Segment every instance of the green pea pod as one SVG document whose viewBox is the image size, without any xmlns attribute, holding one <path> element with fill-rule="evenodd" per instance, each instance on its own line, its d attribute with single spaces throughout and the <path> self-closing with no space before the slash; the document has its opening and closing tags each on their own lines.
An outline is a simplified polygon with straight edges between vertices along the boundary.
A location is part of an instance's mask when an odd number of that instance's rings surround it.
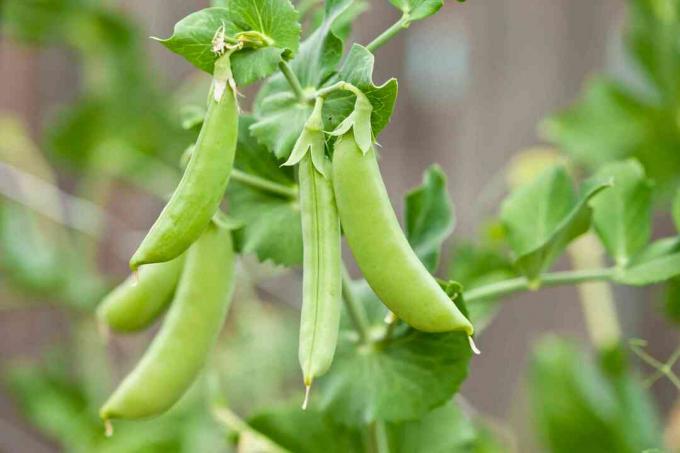
<svg viewBox="0 0 680 453">
<path fill-rule="evenodd" d="M 238 131 L 238 106 L 229 63 L 230 54 L 226 54 L 215 62 L 214 78 L 205 118 L 191 158 L 178 187 L 130 261 L 131 270 L 135 270 L 141 265 L 172 260 L 184 252 L 200 235 L 217 209 L 227 186 L 229 177 L 233 167 Z"/>
<path fill-rule="evenodd" d="M 340 228 L 330 175 L 330 163 L 323 153 L 325 145 L 322 114 L 323 98 L 316 98 L 314 109 L 307 121 L 285 165 L 299 164 L 299 192 L 304 250 L 303 269 L 303 296 L 299 345 L 299 360 L 303 373 L 304 383 L 307 389 L 303 408 L 306 408 L 310 389 L 314 378 L 323 374 L 330 368 L 336 348 L 339 328 L 342 280 L 341 273 L 341 241 Z"/>
<path fill-rule="evenodd" d="M 332 166 L 332 175 L 338 212 L 343 230 L 356 261 L 370 286 L 386 306 L 401 319 L 416 329 L 428 332 L 463 331 L 472 336 L 473 327 L 441 288 L 417 257 L 407 241 L 391 204 L 378 167 L 375 151 L 371 146 L 365 154 L 359 148 L 351 131 L 338 139 L 335 145 Z"/>
<path fill-rule="evenodd" d="M 132 275 L 109 293 L 104 299 L 97 310 L 97 317 L 99 321 L 113 330 L 120 332 L 131 332 L 138 331 L 148 326 L 160 315 L 170 302 L 175 291 L 180 275 L 184 261 L 184 254 L 179 257 L 168 262 L 151 264 L 140 269 L 136 276 Z"/>
<path fill-rule="evenodd" d="M 100 416 L 106 421 L 115 418 L 134 419 L 158 415 L 171 407 L 187 390 L 202 368 L 223 324 L 231 298 L 234 279 L 234 255 L 230 231 L 211 223 L 188 251 L 174 300 L 158 334 L 136 367 L 124 380 L 100 410 Z"/>
<path fill-rule="evenodd" d="M 304 384 L 309 389 L 314 378 L 323 374 L 330 368 L 337 344 L 341 303 L 341 243 L 340 226 L 337 214 L 331 181 L 316 170 L 309 155 L 300 162 L 299 173 L 300 196 L 304 250 L 303 279 L 303 298 L 299 345 L 299 360 L 303 372 Z M 330 163 L 326 161 L 328 168 Z"/>
</svg>

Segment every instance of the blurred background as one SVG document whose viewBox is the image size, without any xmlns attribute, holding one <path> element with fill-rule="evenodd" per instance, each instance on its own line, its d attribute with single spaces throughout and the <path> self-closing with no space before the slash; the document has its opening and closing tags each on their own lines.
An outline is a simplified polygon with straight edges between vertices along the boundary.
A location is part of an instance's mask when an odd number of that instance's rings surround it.
<svg viewBox="0 0 680 453">
<path fill-rule="evenodd" d="M 112 339 L 109 345 L 98 335 L 91 311 L 104 292 L 127 275 L 127 260 L 178 178 L 177 160 L 192 138 L 180 125 L 180 102 L 193 94 L 192 86 L 206 81 L 194 68 L 147 37 L 169 35 L 176 20 L 207 5 L 207 0 L 109 0 L 91 17 L 64 17 L 68 30 L 59 29 L 48 16 L 30 18 L 31 29 L 22 40 L 20 29 L 0 36 L 0 212 L 2 249 L 0 276 L 0 362 L 4 384 L 0 389 L 0 451 L 38 453 L 82 448 L 77 441 L 101 430 L 96 420 L 83 415 L 86 408 L 95 406 L 142 352 L 151 334 Z M 623 0 L 470 0 L 462 5 L 449 2 L 438 15 L 416 24 L 377 52 L 375 77 L 379 82 L 395 75 L 401 88 L 393 120 L 380 139 L 383 148 L 382 171 L 398 211 L 402 212 L 401 194 L 419 183 L 424 169 L 433 161 L 441 165 L 449 178 L 449 189 L 456 206 L 457 229 L 449 248 L 452 252 L 459 238 L 473 238 L 495 214 L 505 191 L 505 169 L 517 152 L 544 144 L 537 131 L 542 119 L 574 102 L 593 73 L 605 73 L 634 85 L 639 78 L 624 51 L 623 34 L 627 7 Z M 246 259 L 241 266 L 243 275 L 254 275 L 253 281 L 242 278 L 217 360 L 224 372 L 220 379 L 234 397 L 231 406 L 245 414 L 272 399 L 299 398 L 296 350 L 300 282 L 298 272 L 287 272 Z M 478 343 L 484 354 L 474 358 L 462 394 L 471 406 L 513 434 L 517 451 L 539 451 L 529 422 L 525 375 L 531 344 L 548 331 L 587 339 L 576 288 L 562 288 L 508 298 Z M 659 312 L 660 290 L 617 290 L 615 295 L 626 338 L 642 338 L 650 342 L 647 351 L 655 357 L 668 357 L 677 345 L 677 334 Z M 143 433 L 167 451 L 216 451 L 207 446 L 220 430 L 188 400 L 164 423 L 149 422 Z M 354 30 L 354 41 L 366 43 L 399 18 L 387 1 L 372 1 Z M 669 414 L 678 391 L 668 380 L 657 381 L 652 390 L 662 413 Z M 654 235 L 671 235 L 671 221 L 659 217 Z M 142 441 L 131 432 L 120 440 L 133 446 Z M 241 358 L 258 355 L 258 363 L 247 363 Z M 245 106 L 252 100 L 253 90 L 246 89 Z M 259 333 L 251 328 L 257 318 Z"/>
</svg>

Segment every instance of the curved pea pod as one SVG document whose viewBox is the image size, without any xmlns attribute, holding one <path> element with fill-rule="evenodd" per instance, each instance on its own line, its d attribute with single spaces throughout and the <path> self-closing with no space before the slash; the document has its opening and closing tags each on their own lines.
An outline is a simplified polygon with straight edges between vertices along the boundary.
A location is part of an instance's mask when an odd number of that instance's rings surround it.
<svg viewBox="0 0 680 453">
<path fill-rule="evenodd" d="M 379 170 L 375 152 L 372 146 L 364 153 L 358 146 L 351 131 L 339 138 L 335 145 L 332 166 L 332 175 L 337 207 L 342 227 L 353 255 L 368 283 L 385 305 L 398 317 L 416 329 L 429 332 L 464 331 L 470 337 L 473 333 L 473 327 L 447 295 L 420 261 L 405 237 L 391 204 Z"/>
<path fill-rule="evenodd" d="M 130 266 L 133 271 L 143 264 L 169 261 L 183 253 L 200 235 L 217 209 L 225 191 L 233 167 L 238 131 L 238 106 L 229 63 L 229 54 L 225 54 L 216 62 L 213 82 L 206 115 L 191 158 L 180 182 L 167 204 L 131 259 Z"/>
<path fill-rule="evenodd" d="M 158 334 L 134 370 L 127 376 L 100 410 L 100 416 L 106 421 L 116 418 L 135 419 L 157 415 L 165 411 L 178 401 L 196 378 L 203 367 L 221 329 L 230 303 L 234 280 L 234 255 L 230 231 L 211 222 L 201 236 L 189 249 L 173 302 Z"/>
<path fill-rule="evenodd" d="M 113 330 L 120 332 L 131 332 L 138 331 L 148 326 L 160 315 L 170 302 L 177 286 L 184 261 L 184 254 L 171 261 L 151 264 L 140 269 L 136 275 L 131 275 L 104 298 L 97 310 L 97 316 L 98 320 Z"/>
</svg>

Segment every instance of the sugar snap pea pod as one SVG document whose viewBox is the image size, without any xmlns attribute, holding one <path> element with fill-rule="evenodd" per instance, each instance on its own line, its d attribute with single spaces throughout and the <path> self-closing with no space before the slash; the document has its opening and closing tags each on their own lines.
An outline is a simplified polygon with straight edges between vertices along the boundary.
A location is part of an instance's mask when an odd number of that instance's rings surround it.
<svg viewBox="0 0 680 453">
<path fill-rule="evenodd" d="M 419 260 L 407 241 L 392 207 L 378 167 L 375 151 L 372 146 L 364 153 L 355 142 L 354 134 L 350 131 L 338 139 L 334 148 L 332 167 L 332 176 L 337 206 L 342 227 L 353 255 L 366 280 L 384 304 L 398 317 L 416 329 L 429 332 L 465 331 L 470 337 L 473 333 L 473 327 L 458 309 Z"/>
<path fill-rule="evenodd" d="M 133 271 L 143 264 L 168 261 L 180 255 L 196 240 L 207 225 L 218 207 L 224 193 L 233 166 L 238 130 L 238 108 L 235 89 L 230 67 L 229 52 L 219 58 L 215 64 L 213 82 L 206 115 L 190 161 L 178 186 L 165 207 L 130 261 L 130 266 Z"/>
<path fill-rule="evenodd" d="M 184 393 L 195 379 L 202 368 L 222 326 L 230 302 L 234 278 L 234 255 L 230 231 L 211 222 L 199 238 L 187 252 L 184 266 L 173 302 L 158 334 L 134 370 L 127 376 L 100 410 L 100 415 L 110 427 L 108 420 L 116 418 L 133 419 L 158 415 L 172 406 Z"/>
<path fill-rule="evenodd" d="M 120 332 L 132 332 L 140 330 L 146 327 L 154 321 L 168 305 L 175 291 L 184 262 L 184 254 L 171 261 L 151 264 L 140 269 L 136 276 L 132 275 L 109 293 L 104 299 L 96 311 L 98 320 L 113 330 Z"/>
<path fill-rule="evenodd" d="M 299 360 L 307 393 L 302 408 L 306 408 L 310 388 L 314 379 L 323 374 L 330 368 L 335 351 L 338 337 L 341 303 L 341 243 L 340 226 L 330 178 L 330 163 L 324 155 L 324 141 L 322 117 L 322 99 L 318 98 L 313 112 L 308 120 L 287 164 L 299 162 L 299 190 L 304 251 L 303 268 L 303 295 L 299 343 Z"/>
</svg>

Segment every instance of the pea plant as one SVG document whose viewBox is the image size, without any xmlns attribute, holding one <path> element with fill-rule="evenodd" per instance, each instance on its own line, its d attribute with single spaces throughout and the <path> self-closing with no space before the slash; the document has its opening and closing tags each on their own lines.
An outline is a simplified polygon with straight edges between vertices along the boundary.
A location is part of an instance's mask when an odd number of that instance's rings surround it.
<svg viewBox="0 0 680 453">
<path fill-rule="evenodd" d="M 594 361 L 577 345 L 552 337 L 539 345 L 532 361 L 531 374 L 535 414 L 546 445 L 553 451 L 650 451 L 664 446 L 652 399 L 634 369 L 618 322 L 610 285 L 648 286 L 680 277 L 680 235 L 652 239 L 652 212 L 656 189 L 644 159 L 604 159 L 586 170 L 558 155 L 525 154 L 515 161 L 507 197 L 502 201 L 497 221 L 474 242 L 456 245 L 448 270 L 440 266 L 443 244 L 454 232 L 455 216 L 444 171 L 434 164 L 424 172 L 422 184 L 405 194 L 403 221 L 396 215 L 380 172 L 379 158 L 390 159 L 390 151 L 377 145 L 380 133 L 388 126 L 398 96 L 396 78 L 377 85 L 373 78 L 374 59 L 385 42 L 444 8 L 465 8 L 465 4 L 430 0 L 389 0 L 401 15 L 394 24 L 367 44 L 351 43 L 351 25 L 366 5 L 354 0 L 301 1 L 294 6 L 287 0 L 228 0 L 190 14 L 175 25 L 172 36 L 156 41 L 211 77 L 200 101 L 181 105 L 183 131 L 172 131 L 187 146 L 177 164 L 184 171 L 178 185 L 130 260 L 131 276 L 103 297 L 95 315 L 103 330 L 122 334 L 146 330 L 162 316 L 160 329 L 135 367 L 120 382 L 98 411 L 110 438 L 97 444 L 104 449 L 129 428 L 170 411 L 212 367 L 210 358 L 243 274 L 238 265 L 250 257 L 281 267 L 303 269 L 298 354 L 301 377 L 293 403 L 268 407 L 242 420 L 229 406 L 230 395 L 214 382 L 208 384 L 209 411 L 235 434 L 240 451 L 295 452 L 339 451 L 394 452 L 505 451 L 509 446 L 457 393 L 478 350 L 475 341 L 488 325 L 504 296 L 561 285 L 579 285 L 589 332 L 597 354 Z M 361 274 L 351 277 L 342 248 L 343 237 Z M 680 195 L 677 191 L 670 216 L 680 232 Z M 240 92 L 258 83 L 251 110 Z M 554 272 L 555 263 L 566 254 L 573 268 Z M 665 174 L 663 194 L 678 190 Z M 647 359 L 642 344 L 634 343 L 634 351 Z M 657 361 L 670 379 L 676 377 Z"/>
</svg>

